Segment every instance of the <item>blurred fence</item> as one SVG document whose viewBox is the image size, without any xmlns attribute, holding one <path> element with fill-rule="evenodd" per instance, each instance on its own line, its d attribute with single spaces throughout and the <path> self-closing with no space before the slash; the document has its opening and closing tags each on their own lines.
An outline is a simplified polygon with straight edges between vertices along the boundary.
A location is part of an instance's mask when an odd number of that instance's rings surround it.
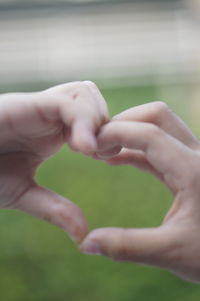
<svg viewBox="0 0 200 301">
<path fill-rule="evenodd" d="M 54 82 L 84 79 L 100 80 L 105 84 L 113 83 L 117 85 L 126 83 L 137 84 L 147 82 L 183 82 L 191 81 L 199 71 L 199 39 L 197 31 L 193 25 L 187 10 L 182 6 L 177 6 L 172 2 L 166 4 L 150 3 L 133 3 L 124 1 L 123 3 L 81 4 L 74 5 L 70 4 L 37 6 L 23 6 L 14 8 L 10 6 L 0 10 L 0 70 L 1 84 L 14 83 L 47 81 Z"/>
</svg>

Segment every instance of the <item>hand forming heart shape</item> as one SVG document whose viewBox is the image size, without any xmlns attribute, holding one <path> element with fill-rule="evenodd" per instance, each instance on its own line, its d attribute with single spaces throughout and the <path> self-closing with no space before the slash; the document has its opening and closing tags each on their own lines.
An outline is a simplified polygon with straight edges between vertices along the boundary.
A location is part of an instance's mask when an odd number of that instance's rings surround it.
<svg viewBox="0 0 200 301">
<path fill-rule="evenodd" d="M 114 118 L 109 122 L 107 106 L 96 85 L 91 82 L 76 82 L 58 86 L 41 92 L 33 93 L 19 93 L 1 95 L 0 112 L 1 135 L 0 140 L 0 207 L 21 210 L 39 218 L 46 220 L 64 229 L 76 242 L 80 243 L 80 250 L 86 253 L 96 253 L 111 257 L 117 260 L 125 260 L 158 266 L 169 270 L 183 278 L 192 281 L 200 281 L 200 262 L 199 258 L 200 250 L 199 236 L 200 222 L 200 193 L 199 189 L 200 169 L 200 144 L 185 124 L 162 102 L 154 102 L 125 111 Z M 33 178 L 37 167 L 48 158 L 56 153 L 65 142 L 74 150 L 104 160 L 111 164 L 130 164 L 152 173 L 167 185 L 175 197 L 174 203 L 163 224 L 159 227 L 151 229 L 121 229 L 107 228 L 94 230 L 88 234 L 87 223 L 80 209 L 73 203 L 61 196 L 38 185 Z"/>
<path fill-rule="evenodd" d="M 88 232 L 87 223 L 80 209 L 74 204 L 68 200 L 52 191 L 46 189 L 37 185 L 34 179 L 35 172 L 39 165 L 59 150 L 63 144 L 67 143 L 73 150 L 82 152 L 88 155 L 93 155 L 97 148 L 96 141 L 96 133 L 101 126 L 108 121 L 108 113 L 107 106 L 100 92 L 94 83 L 87 81 L 85 82 L 76 82 L 57 86 L 41 92 L 31 93 L 18 93 L 1 95 L 0 110 L 0 123 L 1 127 L 0 148 L 0 207 L 21 210 L 39 218 L 46 220 L 64 229 L 75 241 L 80 242 Z"/>
<path fill-rule="evenodd" d="M 80 247 L 83 252 L 91 254 L 101 254 L 112 258 L 116 260 L 123 260 L 152 265 L 167 269 L 187 280 L 200 282 L 200 263 L 199 259 L 200 249 L 199 235 L 200 225 L 200 190 L 199 186 L 200 172 L 200 143 L 185 124 L 162 102 L 154 102 L 130 109 L 114 117 L 113 120 L 102 128 L 98 136 L 98 156 L 113 165 L 126 164 L 133 165 L 139 168 L 152 173 L 167 185 L 175 197 L 174 203 L 161 226 L 150 229 L 126 229 L 106 228 L 94 230 L 85 238 Z M 112 157 L 112 150 L 118 146 L 125 148 L 117 155 Z"/>
</svg>

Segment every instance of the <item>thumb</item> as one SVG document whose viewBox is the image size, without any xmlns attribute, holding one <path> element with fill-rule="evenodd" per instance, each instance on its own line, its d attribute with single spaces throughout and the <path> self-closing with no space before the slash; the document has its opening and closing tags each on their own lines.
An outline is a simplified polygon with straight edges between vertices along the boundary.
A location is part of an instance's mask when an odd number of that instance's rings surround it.
<svg viewBox="0 0 200 301">
<path fill-rule="evenodd" d="M 131 261 L 144 264 L 154 265 L 162 267 L 168 267 L 169 261 L 171 264 L 174 250 L 173 240 L 171 236 L 171 232 L 167 229 L 160 227 L 159 228 L 143 229 L 133 229 L 111 228 L 107 228 L 97 229 L 88 234 L 84 241 L 80 244 L 80 249 L 83 253 L 94 254 L 99 254 L 104 255 L 111 258 L 115 260 L 124 261 Z"/>
<path fill-rule="evenodd" d="M 61 228 L 68 233 L 68 234 L 74 241 L 79 242 L 85 237 L 88 232 L 87 224 L 85 218 L 82 213 L 80 209 L 75 204 L 54 192 L 46 189 L 36 184 L 33 186 L 22 195 L 16 203 L 15 208 L 12 208 L 18 210 L 23 211 L 33 216 L 44 220 L 56 225 Z"/>
</svg>

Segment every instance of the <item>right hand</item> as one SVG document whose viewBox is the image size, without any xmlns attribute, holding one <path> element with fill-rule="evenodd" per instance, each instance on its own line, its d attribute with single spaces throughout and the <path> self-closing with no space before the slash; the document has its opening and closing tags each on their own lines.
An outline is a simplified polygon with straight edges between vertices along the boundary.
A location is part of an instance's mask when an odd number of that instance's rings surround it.
<svg viewBox="0 0 200 301">
<path fill-rule="evenodd" d="M 98 137 L 99 150 L 98 151 L 98 156 L 105 159 L 108 163 L 116 165 L 125 164 L 133 165 L 137 167 L 152 173 L 167 185 L 174 196 L 174 203 L 163 222 L 159 227 L 155 228 L 141 229 L 105 228 L 93 230 L 85 239 L 82 243 L 80 248 L 83 252 L 91 254 L 101 254 L 112 258 L 116 260 L 122 260 L 161 267 L 169 270 L 181 277 L 189 281 L 200 282 L 200 241 L 199 237 L 200 229 L 200 144 L 186 125 L 163 102 L 155 102 L 130 109 L 118 115 L 109 123 L 102 128 Z M 118 147 L 124 148 L 119 154 L 115 154 Z"/>
</svg>

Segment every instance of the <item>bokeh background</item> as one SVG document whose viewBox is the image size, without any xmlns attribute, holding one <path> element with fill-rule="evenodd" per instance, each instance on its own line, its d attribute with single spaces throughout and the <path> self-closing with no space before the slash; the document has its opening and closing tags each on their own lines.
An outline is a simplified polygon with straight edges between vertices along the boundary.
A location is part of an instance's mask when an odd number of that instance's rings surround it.
<svg viewBox="0 0 200 301">
<path fill-rule="evenodd" d="M 111 115 L 133 106 L 156 100 L 163 100 L 188 123 L 196 135 L 200 136 L 200 40 L 199 36 L 200 22 L 200 0 L 180 1 L 176 0 L 114 1 L 8 0 L 0 0 L 0 92 L 25 91 L 34 91 L 47 88 L 52 85 L 75 80 L 89 79 L 97 83 L 108 103 Z M 200 289 L 198 285 L 187 283 L 162 270 L 133 264 L 117 263 L 105 258 L 80 254 L 76 247 L 63 231 L 49 224 L 19 212 L 0 210 L 0 301 L 62 301 L 66 300 L 81 301 L 128 301 L 137 300 L 196 301 L 200 300 Z M 91 228 L 110 226 L 135 227 L 150 227 L 159 225 L 172 202 L 172 197 L 166 188 L 151 176 L 131 167 L 112 167 L 71 152 L 65 147 L 56 156 L 48 160 L 38 171 L 37 178 L 39 183 L 73 200 L 83 209 Z"/>
</svg>

